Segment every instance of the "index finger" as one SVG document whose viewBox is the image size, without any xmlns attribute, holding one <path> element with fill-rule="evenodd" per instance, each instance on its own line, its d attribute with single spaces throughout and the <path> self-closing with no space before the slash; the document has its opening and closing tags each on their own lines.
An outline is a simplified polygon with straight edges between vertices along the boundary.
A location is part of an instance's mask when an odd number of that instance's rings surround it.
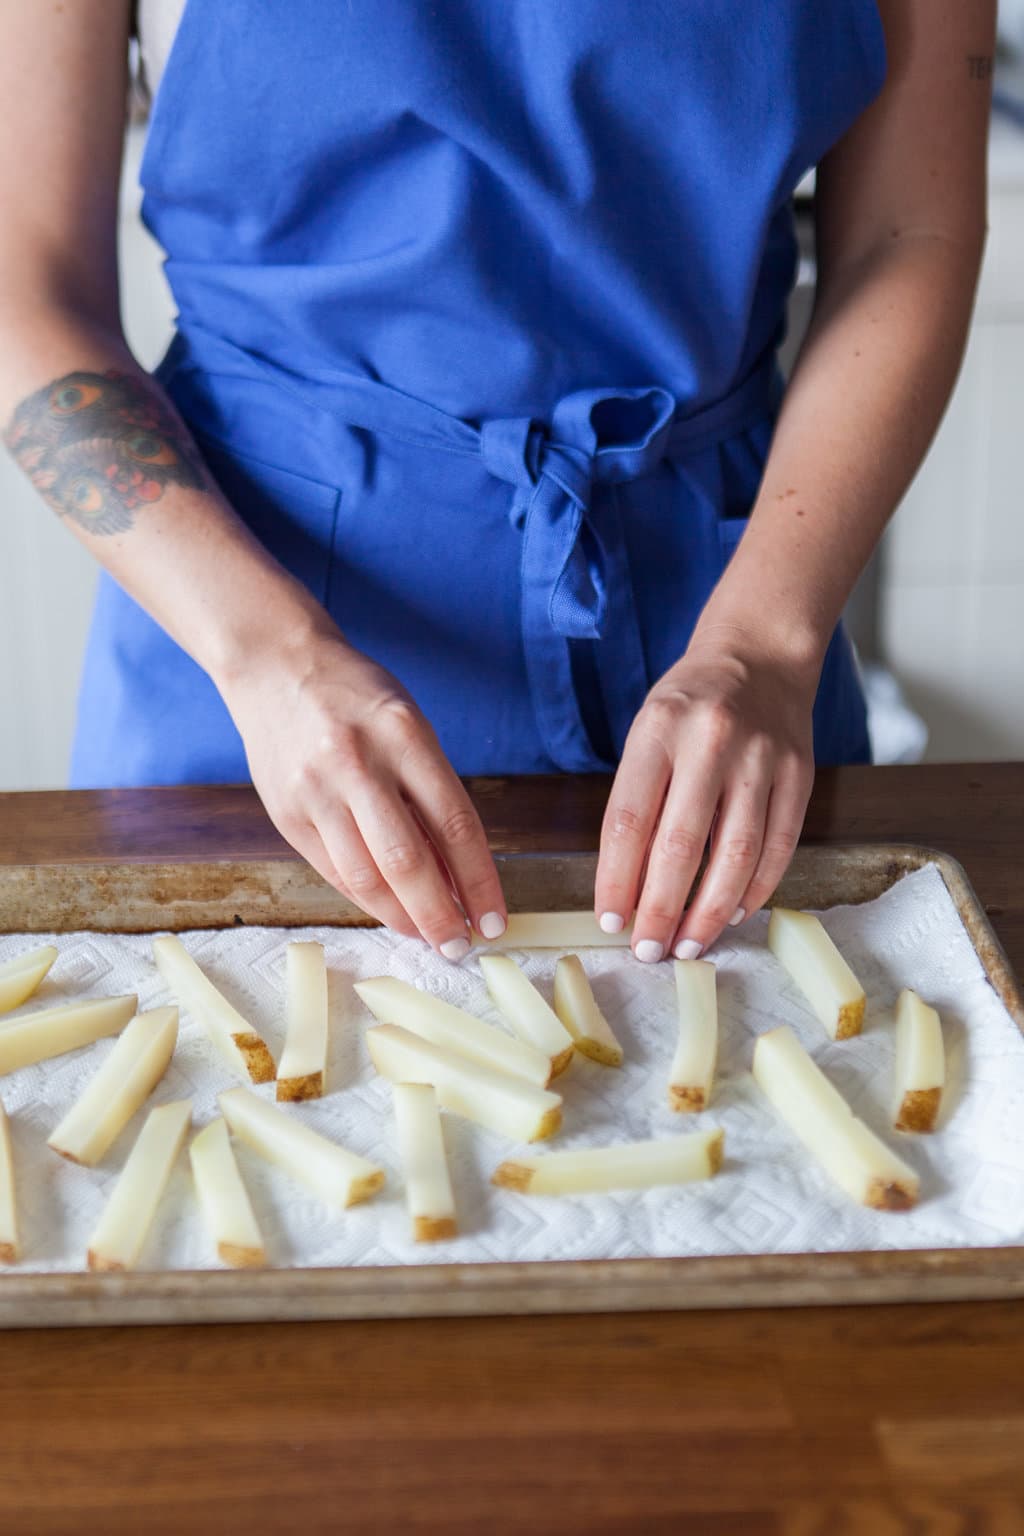
<svg viewBox="0 0 1024 1536">
<path fill-rule="evenodd" d="M 464 909 L 477 932 L 487 939 L 499 938 L 507 926 L 507 909 L 496 867 L 481 820 L 464 786 L 444 758 L 439 761 L 431 755 L 403 767 L 403 786 L 409 794 L 413 808 L 449 875 Z"/>
<path fill-rule="evenodd" d="M 669 764 L 664 754 L 650 744 L 628 739 L 614 780 L 602 824 L 599 858 L 595 882 L 595 911 L 603 932 L 614 933 L 621 931 L 635 911 L 643 871 L 655 826 L 662 806 L 670 776 Z"/>
</svg>

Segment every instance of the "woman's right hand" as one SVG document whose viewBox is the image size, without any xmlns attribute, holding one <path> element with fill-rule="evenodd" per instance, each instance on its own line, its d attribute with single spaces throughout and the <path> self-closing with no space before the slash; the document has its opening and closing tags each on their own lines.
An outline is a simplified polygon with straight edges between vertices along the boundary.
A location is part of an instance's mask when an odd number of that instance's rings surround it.
<svg viewBox="0 0 1024 1536">
<path fill-rule="evenodd" d="M 245 744 L 253 782 L 274 825 L 324 878 L 361 908 L 405 936 L 421 936 L 448 960 L 461 959 L 469 950 L 466 916 L 484 937 L 497 937 L 505 928 L 506 907 L 484 830 L 467 792 L 444 755 L 433 730 L 408 693 L 391 674 L 348 645 L 338 632 L 319 627 L 316 634 L 218 684 Z"/>
</svg>

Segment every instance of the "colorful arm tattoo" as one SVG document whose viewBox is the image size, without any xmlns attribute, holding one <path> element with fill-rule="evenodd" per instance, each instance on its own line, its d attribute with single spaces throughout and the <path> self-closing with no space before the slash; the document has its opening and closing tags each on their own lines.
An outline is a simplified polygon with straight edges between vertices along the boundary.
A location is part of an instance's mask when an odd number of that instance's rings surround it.
<svg viewBox="0 0 1024 1536">
<path fill-rule="evenodd" d="M 17 405 L 3 438 L 8 449 L 52 508 L 94 534 L 111 534 L 129 530 L 138 507 L 159 501 L 168 485 L 212 490 L 211 481 L 194 443 L 146 380 L 114 371 L 103 373 L 69 372 Z"/>
</svg>

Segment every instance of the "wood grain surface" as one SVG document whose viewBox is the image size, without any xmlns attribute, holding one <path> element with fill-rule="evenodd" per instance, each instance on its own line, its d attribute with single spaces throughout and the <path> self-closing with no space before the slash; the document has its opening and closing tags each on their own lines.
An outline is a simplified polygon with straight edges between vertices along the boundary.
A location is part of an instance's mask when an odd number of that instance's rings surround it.
<svg viewBox="0 0 1024 1536">
<path fill-rule="evenodd" d="M 1020 1536 L 1024 1531 L 1024 1304 L 947 1305 L 770 1311 L 8 1332 L 0 1336 L 0 1520 L 12 1536 L 46 1533 L 311 1532 L 592 1533 L 772 1536 Z M 940 847 L 962 861 L 1017 971 L 1024 972 L 1024 766 L 830 770 L 820 775 L 807 823 L 808 841 L 903 841 Z M 172 790 L 86 795 L 0 795 L 0 862 L 272 857 L 285 851 L 247 790 Z M 473 784 L 496 848 L 595 847 L 607 780 L 537 780 Z"/>
</svg>

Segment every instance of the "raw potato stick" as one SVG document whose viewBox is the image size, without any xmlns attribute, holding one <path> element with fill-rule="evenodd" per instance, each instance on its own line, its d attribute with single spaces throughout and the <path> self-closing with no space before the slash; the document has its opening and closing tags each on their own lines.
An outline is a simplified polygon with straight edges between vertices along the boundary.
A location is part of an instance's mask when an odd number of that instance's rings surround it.
<svg viewBox="0 0 1024 1536">
<path fill-rule="evenodd" d="M 441 1106 L 511 1138 L 526 1142 L 547 1139 L 561 1127 L 562 1098 L 557 1094 L 446 1051 L 396 1025 L 379 1025 L 368 1030 L 366 1036 L 369 1053 L 378 1072 L 393 1082 L 429 1083 L 435 1087 Z"/>
<path fill-rule="evenodd" d="M 802 992 L 832 1038 L 838 1040 L 846 1039 L 861 1033 L 865 1008 L 865 995 L 862 987 L 817 917 L 809 913 L 775 907 L 771 912 L 768 934 L 769 946 Z"/>
<path fill-rule="evenodd" d="M 266 1043 L 210 981 L 176 936 L 166 935 L 153 939 L 153 952 L 157 966 L 166 984 L 176 995 L 181 1005 L 195 1017 L 230 1067 L 245 1080 L 260 1083 L 272 1081 L 275 1075 L 274 1064 Z"/>
<path fill-rule="evenodd" d="M 183 1100 L 151 1109 L 89 1243 L 87 1259 L 89 1270 L 131 1270 L 136 1263 L 191 1121 L 191 1100 Z"/>
<path fill-rule="evenodd" d="M 137 998 L 134 994 L 82 1003 L 74 1003 L 21 1016 L 0 1026 L 0 1075 L 58 1056 L 118 1033 L 137 1011 Z"/>
<path fill-rule="evenodd" d="M 222 1262 L 233 1267 L 254 1268 L 265 1264 L 264 1243 L 232 1150 L 225 1120 L 219 1117 L 199 1132 L 190 1145 L 189 1154 L 196 1190 L 204 1221 Z"/>
<path fill-rule="evenodd" d="M 697 960 L 674 960 L 679 1035 L 669 1080 L 668 1097 L 670 1107 L 677 1112 L 696 1112 L 705 1109 L 709 1103 L 717 1058 L 718 1036 L 716 969 L 712 962 Z"/>
<path fill-rule="evenodd" d="M 277 1074 L 276 1097 L 278 1101 L 294 1101 L 323 1097 L 328 1041 L 328 991 L 323 945 L 317 941 L 289 943 L 286 947 L 287 982 L 287 1034 Z"/>
<path fill-rule="evenodd" d="M 50 945 L 14 957 L 0 965 L 0 1014 L 17 1007 L 33 994 L 50 970 L 58 954 L 57 947 Z"/>
<path fill-rule="evenodd" d="M 178 1008 L 165 1006 L 136 1016 L 126 1027 L 78 1099 L 48 1138 L 48 1146 L 69 1160 L 89 1166 L 96 1165 L 163 1076 L 172 1058 L 178 1034 Z"/>
<path fill-rule="evenodd" d="M 632 922 L 616 935 L 608 934 L 601 930 L 593 911 L 563 911 L 546 913 L 510 913 L 505 932 L 495 940 L 487 940 L 473 930 L 474 943 L 482 945 L 490 951 L 541 948 L 571 951 L 591 947 L 628 947 L 631 940 Z"/>
<path fill-rule="evenodd" d="M 724 1153 L 724 1132 L 719 1128 L 668 1139 L 615 1145 L 607 1147 L 553 1152 L 537 1158 L 508 1160 L 500 1165 L 491 1179 L 494 1184 L 531 1194 L 565 1195 L 688 1183 L 713 1176 L 721 1167 Z"/>
<path fill-rule="evenodd" d="M 556 964 L 554 983 L 554 1009 L 560 1021 L 572 1037 L 576 1051 L 603 1065 L 615 1067 L 621 1066 L 623 1059 L 622 1048 L 597 1005 L 583 965 L 578 956 L 571 954 L 559 959 Z"/>
<path fill-rule="evenodd" d="M 399 1151 L 405 1176 L 407 1206 L 412 1219 L 414 1240 L 418 1242 L 443 1240 L 456 1236 L 457 1228 L 454 1199 L 445 1151 L 436 1091 L 430 1084 L 395 1083 L 393 1092 Z"/>
<path fill-rule="evenodd" d="M 344 1148 L 306 1126 L 291 1113 L 261 1099 L 247 1089 L 237 1088 L 219 1094 L 218 1103 L 232 1133 L 259 1155 L 279 1167 L 327 1203 L 345 1207 L 367 1200 L 384 1185 L 385 1172 L 366 1159 Z"/>
<path fill-rule="evenodd" d="M 355 990 L 365 1004 L 381 1023 L 396 1024 L 444 1049 L 454 1051 L 477 1063 L 524 1079 L 546 1087 L 552 1075 L 551 1059 L 535 1047 L 510 1035 L 461 1009 L 396 978 L 378 977 L 355 983 Z"/>
<path fill-rule="evenodd" d="M 570 1063 L 573 1052 L 573 1038 L 534 986 L 511 958 L 504 956 L 481 956 L 479 964 L 493 1001 L 517 1036 L 545 1054 L 551 1060 L 551 1077 L 558 1076 Z"/>
<path fill-rule="evenodd" d="M 919 1176 L 855 1117 L 846 1102 L 813 1061 L 789 1026 L 781 1026 L 757 1038 L 754 1055 L 753 1077 L 788 1126 L 838 1184 L 857 1201 L 872 1208 L 894 1211 L 908 1210 L 916 1203 L 919 1191 Z"/>
<path fill-rule="evenodd" d="M 13 1159 L 9 1123 L 2 1102 L 0 1102 L 0 1263 L 11 1264 L 16 1263 L 20 1256 L 20 1244 L 17 1221 Z"/>
<path fill-rule="evenodd" d="M 936 1010 L 922 1001 L 916 992 L 908 988 L 900 993 L 897 1008 L 896 1082 L 897 1104 L 894 1123 L 896 1129 L 904 1132 L 929 1133 L 934 1130 L 941 1103 L 945 1079 L 945 1058 L 940 1018 Z"/>
</svg>

